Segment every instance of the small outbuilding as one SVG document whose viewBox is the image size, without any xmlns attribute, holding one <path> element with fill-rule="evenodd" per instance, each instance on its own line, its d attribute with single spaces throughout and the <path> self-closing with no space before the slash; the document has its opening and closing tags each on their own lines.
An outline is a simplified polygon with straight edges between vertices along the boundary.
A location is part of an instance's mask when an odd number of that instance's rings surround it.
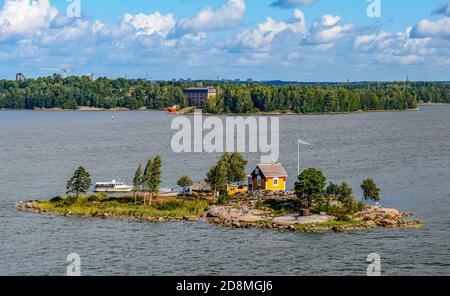
<svg viewBox="0 0 450 296">
<path fill-rule="evenodd" d="M 246 185 L 245 185 L 238 183 L 228 183 L 227 186 L 227 192 L 229 196 L 232 196 L 243 193 L 247 193 L 249 189 L 250 188 Z"/>
<path fill-rule="evenodd" d="M 249 189 L 252 190 L 280 191 L 286 191 L 286 183 L 288 175 L 286 171 L 281 163 L 273 163 L 271 164 L 259 164 L 253 171 L 249 177 Z"/>
</svg>

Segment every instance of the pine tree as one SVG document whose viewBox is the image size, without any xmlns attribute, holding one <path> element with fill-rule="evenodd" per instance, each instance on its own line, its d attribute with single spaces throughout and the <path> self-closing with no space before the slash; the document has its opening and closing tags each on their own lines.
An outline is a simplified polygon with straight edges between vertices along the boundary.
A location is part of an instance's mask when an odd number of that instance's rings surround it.
<svg viewBox="0 0 450 296">
<path fill-rule="evenodd" d="M 361 185 L 361 189 L 363 190 L 363 199 L 365 200 L 380 201 L 380 190 L 376 183 L 374 182 L 372 178 L 367 178 L 369 179 L 364 180 Z"/>
<path fill-rule="evenodd" d="M 338 199 L 340 202 L 348 204 L 349 203 L 353 201 L 353 190 L 348 183 L 344 182 L 340 185 L 338 189 Z"/>
<path fill-rule="evenodd" d="M 135 203 L 136 205 L 136 192 L 140 190 L 141 190 L 141 188 L 143 181 L 142 165 L 140 164 L 135 174 L 133 181 L 133 187 L 134 193 Z"/>
<path fill-rule="evenodd" d="M 67 194 L 71 193 L 75 193 L 77 198 L 78 198 L 81 192 L 83 194 L 87 192 L 90 187 L 92 183 L 91 182 L 90 174 L 86 171 L 84 167 L 80 166 L 75 172 L 73 176 L 70 180 L 68 180 L 66 188 L 67 188 Z"/>
<path fill-rule="evenodd" d="M 162 171 L 161 173 L 162 165 L 162 160 L 159 154 L 154 159 L 152 163 L 151 170 L 151 175 L 148 190 L 149 188 L 150 198 L 150 205 L 151 205 L 153 197 L 154 194 L 159 193 L 160 189 L 161 179 Z"/>
<path fill-rule="evenodd" d="M 146 203 L 146 196 L 149 191 L 150 193 L 151 182 L 151 178 L 153 162 L 152 160 L 148 160 L 143 176 L 142 183 L 143 191 L 145 192 L 144 197 L 144 206 Z"/>
</svg>

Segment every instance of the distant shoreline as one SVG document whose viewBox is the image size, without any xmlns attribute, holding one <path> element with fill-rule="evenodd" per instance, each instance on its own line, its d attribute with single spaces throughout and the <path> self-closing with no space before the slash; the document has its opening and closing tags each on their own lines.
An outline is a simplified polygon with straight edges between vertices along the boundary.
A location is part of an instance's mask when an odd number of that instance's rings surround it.
<svg viewBox="0 0 450 296">
<path fill-rule="evenodd" d="M 72 111 L 133 111 L 127 108 L 118 107 L 112 108 L 101 108 L 84 106 L 80 106 L 76 109 L 72 109 L 54 108 L 36 108 L 31 110 L 34 111 L 43 112 L 47 112 Z M 135 111 L 144 111 L 142 110 L 132 110 Z"/>
<path fill-rule="evenodd" d="M 419 102 L 418 107 L 423 106 L 445 106 L 450 105 L 450 103 L 420 103 Z"/>
<path fill-rule="evenodd" d="M 450 104 L 442 103 L 427 103 L 423 104 L 418 104 L 418 107 L 413 109 L 399 109 L 377 110 L 360 110 L 352 112 L 320 112 L 300 113 L 296 113 L 290 110 L 282 111 L 263 112 L 239 113 L 209 113 L 203 112 L 203 116 L 285 116 L 305 116 L 328 115 L 347 115 L 351 114 L 374 113 L 397 112 L 414 112 L 421 111 L 420 107 L 435 106 L 445 106 Z M 76 109 L 50 108 L 20 109 L 0 109 L 0 111 L 23 111 L 46 112 L 153 112 L 168 112 L 164 109 L 149 109 L 145 108 L 137 109 L 131 109 L 122 107 L 110 108 L 102 108 L 81 106 Z M 193 112 L 177 112 L 167 114 L 177 116 L 182 115 L 193 115 Z"/>
</svg>

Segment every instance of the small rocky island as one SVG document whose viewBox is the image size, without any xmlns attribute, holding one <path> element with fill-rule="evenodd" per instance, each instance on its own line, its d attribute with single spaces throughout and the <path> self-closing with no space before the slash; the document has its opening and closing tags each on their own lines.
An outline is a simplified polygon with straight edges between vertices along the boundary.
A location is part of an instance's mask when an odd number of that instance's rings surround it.
<svg viewBox="0 0 450 296">
<path fill-rule="evenodd" d="M 71 179 L 67 182 L 67 195 L 55 197 L 47 201 L 31 201 L 19 203 L 17 207 L 20 211 L 43 214 L 71 217 L 91 217 L 132 221 L 164 222 L 193 221 L 203 220 L 216 225 L 237 228 L 259 228 L 301 232 L 336 232 L 366 230 L 377 228 L 422 228 L 424 224 L 414 219 L 412 214 L 405 214 L 395 209 L 385 208 L 379 205 L 380 197 L 380 189 L 370 177 L 361 183 L 363 194 L 362 201 L 357 200 L 351 187 L 345 182 L 340 185 L 331 182 L 327 183 L 324 174 L 319 170 L 312 168 L 307 169 L 298 176 L 293 191 L 286 190 L 287 173 L 280 163 L 260 164 L 253 170 L 246 185 L 235 182 L 247 178 L 245 168 L 248 162 L 238 153 L 229 154 L 225 153 L 208 173 L 204 187 L 195 186 L 189 176 L 181 176 L 177 184 L 183 189 L 180 193 L 160 194 L 162 160 L 160 156 L 148 161 L 144 171 L 139 165 L 133 180 L 133 193 L 118 195 L 111 195 L 104 193 L 86 194 L 91 185 L 90 174 L 82 167 L 78 168 Z"/>
<path fill-rule="evenodd" d="M 249 195 L 237 196 L 219 204 L 214 204 L 211 195 L 206 194 L 197 197 L 155 197 L 151 205 L 143 205 L 143 197 L 138 197 L 136 203 L 134 196 L 108 197 L 104 194 L 97 194 L 89 196 L 83 196 L 77 200 L 72 197 L 57 197 L 47 201 L 34 201 L 22 202 L 18 204 L 18 209 L 25 212 L 70 217 L 91 217 L 131 221 L 164 222 L 194 221 L 203 220 L 219 226 L 238 228 L 255 228 L 276 229 L 285 231 L 308 232 L 325 232 L 332 231 L 336 232 L 366 230 L 376 228 L 394 228 L 398 227 L 411 228 L 423 228 L 422 222 L 413 219 L 412 214 L 405 214 L 393 209 L 384 208 L 377 206 L 366 206 L 360 211 L 346 215 L 320 213 L 307 215 L 295 209 L 298 202 L 294 194 L 287 193 L 261 196 Z"/>
</svg>

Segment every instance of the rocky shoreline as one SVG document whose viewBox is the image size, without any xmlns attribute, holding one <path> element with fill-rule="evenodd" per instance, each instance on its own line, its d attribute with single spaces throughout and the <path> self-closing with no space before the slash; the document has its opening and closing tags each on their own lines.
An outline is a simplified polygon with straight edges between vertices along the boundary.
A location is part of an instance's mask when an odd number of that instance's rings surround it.
<svg viewBox="0 0 450 296">
<path fill-rule="evenodd" d="M 275 230 L 310 233 L 323 232 L 335 232 L 358 231 L 380 228 L 422 228 L 423 224 L 417 220 L 412 220 L 412 215 L 399 212 L 398 210 L 373 206 L 369 206 L 362 211 L 351 215 L 348 220 L 342 221 L 337 217 L 332 215 L 320 214 L 306 216 L 302 216 L 298 213 L 275 214 L 270 211 L 257 209 L 255 205 L 258 199 L 252 199 L 243 201 L 235 202 L 225 205 L 212 205 L 207 208 L 203 214 L 179 217 L 171 216 L 138 217 L 130 215 L 125 215 L 114 213 L 99 213 L 95 212 L 88 214 L 78 214 L 70 211 L 50 210 L 40 206 L 40 201 L 34 201 L 22 202 L 17 205 L 18 210 L 29 213 L 68 217 L 109 219 L 127 221 L 138 221 L 155 223 L 174 222 L 192 222 L 203 220 L 215 225 L 232 228 L 248 228 L 271 229 Z"/>
<path fill-rule="evenodd" d="M 369 207 L 363 211 L 353 215 L 350 221 L 338 221 L 336 216 L 328 215 L 313 215 L 305 217 L 295 213 L 278 216 L 274 216 L 267 212 L 245 208 L 238 209 L 234 207 L 226 206 L 212 206 L 207 211 L 207 216 L 209 221 L 214 224 L 227 227 L 240 228 L 253 228 L 276 229 L 287 231 L 306 232 L 340 232 L 365 230 L 379 228 L 422 228 L 423 224 L 417 220 L 407 220 L 413 215 L 402 213 L 394 209 L 380 208 L 375 206 Z"/>
</svg>

